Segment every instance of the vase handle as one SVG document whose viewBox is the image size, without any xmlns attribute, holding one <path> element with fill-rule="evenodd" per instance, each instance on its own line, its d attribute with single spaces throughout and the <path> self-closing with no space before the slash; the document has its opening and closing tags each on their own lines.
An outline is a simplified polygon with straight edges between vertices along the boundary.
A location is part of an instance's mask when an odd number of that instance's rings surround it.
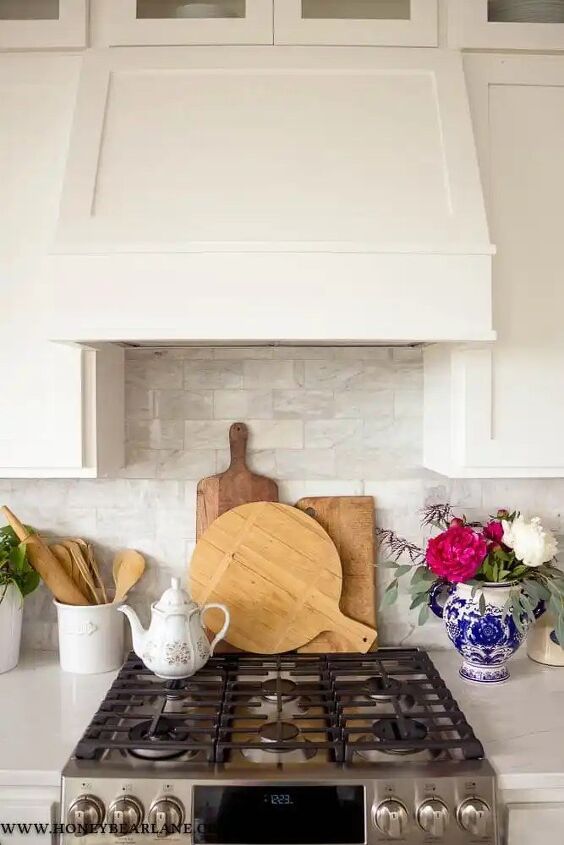
<svg viewBox="0 0 564 845">
<path fill-rule="evenodd" d="M 438 580 L 432 586 L 429 593 L 429 607 L 436 616 L 441 619 L 443 618 L 444 602 L 440 603 L 440 600 L 446 591 L 445 601 L 453 590 L 454 586 L 446 581 Z"/>
</svg>

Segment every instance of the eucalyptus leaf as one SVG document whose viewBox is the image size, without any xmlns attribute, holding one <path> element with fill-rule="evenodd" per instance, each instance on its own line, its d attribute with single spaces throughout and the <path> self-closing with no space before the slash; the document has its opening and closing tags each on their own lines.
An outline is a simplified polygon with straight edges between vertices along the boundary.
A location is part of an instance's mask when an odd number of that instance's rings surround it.
<svg viewBox="0 0 564 845">
<path fill-rule="evenodd" d="M 383 595 L 380 603 L 380 607 L 383 608 L 387 606 L 394 604 L 398 597 L 398 590 L 397 588 L 394 590 L 387 590 Z"/>
<path fill-rule="evenodd" d="M 486 611 L 486 602 L 485 598 L 484 593 L 481 593 L 479 600 L 479 611 L 481 616 L 485 615 Z"/>
<path fill-rule="evenodd" d="M 418 624 L 423 625 L 429 619 L 430 613 L 430 609 L 428 605 L 429 604 L 425 604 L 421 607 L 418 619 Z"/>
<path fill-rule="evenodd" d="M 423 592 L 429 592 L 430 584 L 425 581 L 420 581 L 414 584 L 412 582 L 409 587 L 410 594 L 415 594 Z"/>
<path fill-rule="evenodd" d="M 564 616 L 561 616 L 557 621 L 556 634 L 560 647 L 564 649 Z"/>
<path fill-rule="evenodd" d="M 518 631 L 521 633 L 524 631 L 523 626 L 521 618 L 520 609 L 514 606 L 512 611 L 512 615 L 513 621 Z"/>
<path fill-rule="evenodd" d="M 406 574 L 412 571 L 412 566 L 408 564 L 403 564 L 399 566 L 398 567 L 395 574 L 396 577 L 401 577 Z"/>
<path fill-rule="evenodd" d="M 426 566 L 419 566 L 414 570 L 411 582 L 412 584 L 416 583 L 422 580 L 427 580 L 429 575 L 433 575 L 433 579 L 435 577 Z"/>
<path fill-rule="evenodd" d="M 397 579 L 394 578 L 387 586 L 385 592 L 393 591 L 398 589 L 398 583 Z"/>
<path fill-rule="evenodd" d="M 379 567 L 386 569 L 396 569 L 400 566 L 398 562 L 393 560 L 386 560 L 384 561 L 380 561 L 378 564 Z"/>
<path fill-rule="evenodd" d="M 419 606 L 425 603 L 428 604 L 429 598 L 428 594 L 424 593 L 418 593 L 413 599 L 410 605 L 410 610 L 414 609 Z"/>
</svg>

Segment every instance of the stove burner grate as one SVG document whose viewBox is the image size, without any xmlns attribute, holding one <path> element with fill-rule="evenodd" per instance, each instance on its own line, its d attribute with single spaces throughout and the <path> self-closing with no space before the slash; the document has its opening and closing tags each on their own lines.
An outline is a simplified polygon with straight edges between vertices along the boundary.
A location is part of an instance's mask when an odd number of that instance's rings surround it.
<svg viewBox="0 0 564 845">
<path fill-rule="evenodd" d="M 335 764 L 352 763 L 356 754 L 371 762 L 370 750 L 400 756 L 425 751 L 435 760 L 438 755 L 469 759 L 483 758 L 483 749 L 427 654 L 417 649 L 382 649 L 366 654 L 297 654 L 271 655 L 226 654 L 214 657 L 196 675 L 184 681 L 168 683 L 157 680 L 134 654 L 130 655 L 77 746 L 74 755 L 77 759 L 101 760 L 115 749 L 148 760 L 165 759 L 182 763 L 196 759 L 210 763 L 229 763 L 233 752 L 254 749 L 283 761 L 291 751 L 307 757 L 323 751 L 323 761 Z M 252 728 L 241 730 L 235 726 L 243 711 Z"/>
</svg>

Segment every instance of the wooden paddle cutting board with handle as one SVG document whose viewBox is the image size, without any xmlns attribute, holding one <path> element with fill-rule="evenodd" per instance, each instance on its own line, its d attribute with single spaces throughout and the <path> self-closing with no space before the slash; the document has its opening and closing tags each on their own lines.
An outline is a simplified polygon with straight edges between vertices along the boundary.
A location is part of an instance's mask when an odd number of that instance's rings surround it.
<svg viewBox="0 0 564 845">
<path fill-rule="evenodd" d="M 213 521 L 222 514 L 238 505 L 261 501 L 278 502 L 278 486 L 272 479 L 252 473 L 246 465 L 246 451 L 248 436 L 247 426 L 240 421 L 232 425 L 229 431 L 231 462 L 229 468 L 224 472 L 201 480 L 197 487 L 196 530 L 196 537 L 199 538 Z"/>
<path fill-rule="evenodd" d="M 375 517 L 374 498 L 367 496 L 337 496 L 333 497 L 309 497 L 300 499 L 295 506 L 318 522 L 332 539 L 340 556 L 343 578 L 343 587 L 339 608 L 347 616 L 376 629 L 375 560 Z M 344 652 L 355 650 L 341 633 L 326 631 L 298 650 L 304 652 Z"/>
<path fill-rule="evenodd" d="M 260 502 L 234 508 L 216 519 L 199 539 L 191 562 L 190 573 L 192 595 L 198 603 L 217 602 L 226 604 L 231 613 L 231 623 L 225 640 L 245 651 L 270 654 L 296 649 L 308 643 L 324 631 L 337 632 L 345 637 L 355 651 L 367 652 L 377 635 L 373 628 L 345 616 L 339 608 L 342 585 L 341 563 L 336 547 L 319 523 L 296 508 L 283 504 Z M 205 617 L 214 631 L 220 630 L 222 616 L 211 609 Z"/>
</svg>

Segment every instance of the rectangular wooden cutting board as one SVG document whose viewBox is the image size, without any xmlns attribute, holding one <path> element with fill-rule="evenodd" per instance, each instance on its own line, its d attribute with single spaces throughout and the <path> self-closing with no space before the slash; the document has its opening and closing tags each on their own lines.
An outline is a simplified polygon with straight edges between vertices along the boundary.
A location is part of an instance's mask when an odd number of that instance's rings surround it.
<svg viewBox="0 0 564 845">
<path fill-rule="evenodd" d="M 346 497 L 313 497 L 301 498 L 295 506 L 310 515 L 322 526 L 332 539 L 340 556 L 343 573 L 343 589 L 339 607 L 345 615 L 376 628 L 375 551 L 375 519 L 374 498 L 366 496 L 350 496 Z M 344 638 L 337 633 L 326 632 L 319 635 L 306 645 L 300 648 L 299 652 L 329 652 L 353 650 Z M 371 648 L 376 649 L 377 639 Z"/>
</svg>

